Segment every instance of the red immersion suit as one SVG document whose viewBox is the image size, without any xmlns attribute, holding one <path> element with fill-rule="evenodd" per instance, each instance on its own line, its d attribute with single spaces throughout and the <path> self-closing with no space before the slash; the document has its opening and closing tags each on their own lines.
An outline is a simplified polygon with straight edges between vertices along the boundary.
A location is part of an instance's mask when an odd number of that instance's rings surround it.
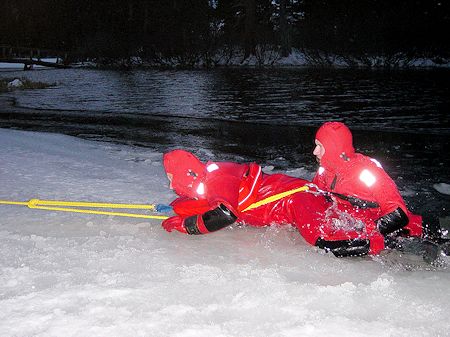
<svg viewBox="0 0 450 337">
<path fill-rule="evenodd" d="M 405 203 L 393 181 L 376 160 L 355 152 L 352 142 L 352 135 L 350 131 L 343 123 L 335 122 L 329 122 L 320 127 L 315 137 L 322 145 L 325 151 L 320 161 L 320 166 L 312 182 L 321 189 L 330 192 L 338 203 L 338 207 L 356 218 L 360 218 L 365 222 L 367 231 L 371 237 L 371 247 L 374 252 L 380 251 L 384 246 L 384 237 L 401 229 L 403 233 L 412 236 L 422 236 L 422 221 L 421 216 L 412 214 L 406 207 Z M 404 221 L 396 225 L 394 221 L 388 222 L 398 213 L 404 214 Z"/>
<path fill-rule="evenodd" d="M 366 226 L 366 221 L 373 220 L 371 214 L 357 212 L 358 218 L 350 211 L 344 212 L 332 201 L 321 193 L 315 193 L 314 188 L 307 192 L 299 192 L 270 203 L 248 210 L 246 208 L 256 202 L 271 196 L 303 186 L 310 182 L 282 174 L 263 174 L 260 166 L 254 163 L 242 164 L 227 162 L 212 162 L 202 163 L 191 153 L 181 150 L 175 150 L 164 155 L 164 165 L 173 189 L 180 196 L 171 203 L 177 215 L 164 221 L 162 226 L 169 231 L 176 230 L 189 234 L 205 234 L 225 227 L 237 221 L 253 226 L 264 226 L 274 224 L 293 224 L 308 243 L 330 250 L 337 256 L 360 255 L 368 253 L 377 253 L 384 247 L 371 244 L 374 229 Z"/>
</svg>

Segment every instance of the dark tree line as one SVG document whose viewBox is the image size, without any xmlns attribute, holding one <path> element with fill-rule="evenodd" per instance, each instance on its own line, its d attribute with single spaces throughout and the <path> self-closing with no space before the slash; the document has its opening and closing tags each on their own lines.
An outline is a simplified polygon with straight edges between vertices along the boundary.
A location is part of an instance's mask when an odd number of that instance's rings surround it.
<svg viewBox="0 0 450 337">
<path fill-rule="evenodd" d="M 389 59 L 427 57 L 448 62 L 450 55 L 450 39 L 446 36 L 450 21 L 450 5 L 447 1 L 437 0 L 127 0 L 1 0 L 0 5 L 0 44 L 27 47 L 36 47 L 69 51 L 77 55 L 107 63 L 123 60 L 131 61 L 134 57 L 163 64 L 176 63 L 188 66 L 196 64 L 201 60 L 207 65 L 213 65 L 220 62 L 225 63 L 237 58 L 243 60 L 251 55 L 264 63 L 281 56 L 288 56 L 294 48 L 304 52 L 313 60 L 326 63 L 332 57 L 339 56 L 349 63 L 367 60 L 372 57 L 381 56 Z"/>
</svg>

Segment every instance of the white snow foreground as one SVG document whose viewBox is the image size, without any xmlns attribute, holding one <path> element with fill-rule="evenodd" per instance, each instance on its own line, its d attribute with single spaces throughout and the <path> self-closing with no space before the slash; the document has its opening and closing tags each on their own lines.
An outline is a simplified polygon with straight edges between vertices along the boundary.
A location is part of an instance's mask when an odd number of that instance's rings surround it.
<svg viewBox="0 0 450 337">
<path fill-rule="evenodd" d="M 287 228 L 251 228 L 238 226 L 205 236 L 189 236 L 164 231 L 157 220 L 144 221 L 137 219 L 31 210 L 23 206 L 0 206 L 0 336 L 196 336 L 375 336 L 449 336 L 448 324 L 450 295 L 450 274 L 448 270 L 407 269 L 402 265 L 385 263 L 384 258 L 338 259 L 308 246 L 295 230 Z M 161 163 L 161 154 L 144 149 L 86 141 L 66 136 L 0 129 L 0 198 L 24 201 L 32 198 L 135 203 L 169 202 L 174 196 L 168 187 Z"/>
</svg>

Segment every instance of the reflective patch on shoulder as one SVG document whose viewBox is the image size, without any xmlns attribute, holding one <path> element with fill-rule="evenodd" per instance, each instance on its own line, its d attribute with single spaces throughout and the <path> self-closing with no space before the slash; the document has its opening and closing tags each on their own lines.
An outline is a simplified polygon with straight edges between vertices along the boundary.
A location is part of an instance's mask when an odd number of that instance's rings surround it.
<svg viewBox="0 0 450 337">
<path fill-rule="evenodd" d="M 196 194 L 203 195 L 205 192 L 205 187 L 203 183 L 200 183 L 197 188 L 196 192 L 198 193 Z"/>
<path fill-rule="evenodd" d="M 363 182 L 369 187 L 370 187 L 376 182 L 376 178 L 369 170 L 365 169 L 360 173 L 359 179 Z"/>
<path fill-rule="evenodd" d="M 219 169 L 218 165 L 214 163 L 211 164 L 207 166 L 207 170 L 208 172 L 212 172 L 218 169 Z"/>
<path fill-rule="evenodd" d="M 371 158 L 370 159 L 371 161 L 375 163 L 377 167 L 382 168 L 382 166 L 380 162 L 375 159 Z"/>
<path fill-rule="evenodd" d="M 325 168 L 320 166 L 318 170 L 318 174 L 321 175 L 325 170 Z"/>
</svg>

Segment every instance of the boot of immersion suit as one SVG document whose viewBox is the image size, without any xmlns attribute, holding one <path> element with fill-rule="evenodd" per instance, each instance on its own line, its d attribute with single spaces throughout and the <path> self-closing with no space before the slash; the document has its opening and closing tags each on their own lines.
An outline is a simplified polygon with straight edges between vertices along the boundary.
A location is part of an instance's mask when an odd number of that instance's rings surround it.
<svg viewBox="0 0 450 337">
<path fill-rule="evenodd" d="M 444 218 L 439 218 L 440 228 L 440 232 L 441 236 L 440 239 L 441 243 L 440 247 L 442 251 L 443 255 L 450 256 L 450 216 L 448 216 Z"/>
<path fill-rule="evenodd" d="M 436 217 L 433 222 L 424 222 L 424 238 L 435 243 L 439 245 L 442 255 L 450 256 L 450 216 L 445 217 L 436 218 Z"/>
<path fill-rule="evenodd" d="M 450 240 L 440 245 L 440 249 L 441 249 L 443 255 L 448 256 L 450 256 Z"/>
<path fill-rule="evenodd" d="M 410 254 L 421 256 L 426 263 L 431 263 L 437 259 L 441 254 L 441 249 L 440 245 L 434 242 L 424 239 L 416 237 L 387 237 L 385 243 L 386 247 L 405 253 Z"/>
<path fill-rule="evenodd" d="M 450 240 L 450 216 L 446 216 L 448 217 L 443 217 L 439 218 L 440 230 L 440 237 L 443 239 Z"/>
<path fill-rule="evenodd" d="M 440 228 L 439 219 L 438 217 L 434 215 L 430 215 L 429 213 L 426 213 L 422 215 L 422 219 L 423 237 L 427 239 L 433 240 L 439 238 L 440 236 Z"/>
</svg>

